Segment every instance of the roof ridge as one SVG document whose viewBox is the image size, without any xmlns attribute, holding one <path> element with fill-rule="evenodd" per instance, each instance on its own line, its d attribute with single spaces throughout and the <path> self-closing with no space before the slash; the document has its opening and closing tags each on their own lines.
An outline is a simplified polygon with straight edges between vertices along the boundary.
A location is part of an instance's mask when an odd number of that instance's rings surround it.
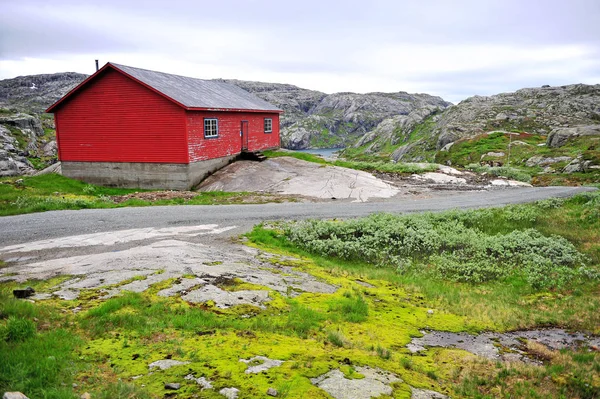
<svg viewBox="0 0 600 399">
<path fill-rule="evenodd" d="M 214 81 L 214 79 L 205 79 L 199 78 L 183 75 L 176 74 L 160 71 L 143 68 L 135 67 L 127 65 L 110 62 L 106 62 L 120 69 L 122 67 L 134 69 L 143 71 L 148 72 L 156 73 L 173 76 L 180 77 L 188 79 L 193 79 L 207 82 L 212 81 Z M 226 83 L 228 82 L 224 82 L 222 83 Z"/>
</svg>

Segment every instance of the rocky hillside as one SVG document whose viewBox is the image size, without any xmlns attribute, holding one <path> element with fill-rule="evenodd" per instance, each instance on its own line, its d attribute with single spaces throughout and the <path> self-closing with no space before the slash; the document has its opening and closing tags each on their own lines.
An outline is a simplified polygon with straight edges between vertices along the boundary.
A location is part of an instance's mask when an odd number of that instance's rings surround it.
<svg viewBox="0 0 600 399">
<path fill-rule="evenodd" d="M 347 152 L 352 156 L 379 155 L 397 160 L 432 160 L 437 152 L 457 141 L 494 131 L 523 132 L 543 136 L 549 135 L 563 137 L 577 131 L 595 131 L 587 127 L 600 124 L 600 85 L 589 85 L 577 84 L 568 86 L 532 88 L 522 89 L 512 93 L 505 93 L 486 97 L 478 96 L 471 97 L 437 115 L 433 115 L 423 123 L 412 124 L 411 119 L 395 119 L 385 124 L 355 143 L 354 148 Z M 408 129 L 401 129 L 405 124 L 409 124 Z M 402 134 L 397 133 L 400 128 Z"/>
<path fill-rule="evenodd" d="M 328 95 L 317 91 L 303 89 L 292 85 L 234 80 L 225 80 L 243 88 L 286 111 L 281 120 L 282 145 L 286 148 L 294 149 L 344 147 L 353 143 L 359 138 L 372 130 L 385 119 L 401 115 L 406 116 L 417 111 L 412 117 L 417 119 L 417 115 L 426 115 L 443 110 L 451 104 L 438 97 L 425 94 L 391 93 L 369 93 L 365 94 L 347 93 L 337 93 Z"/>
<path fill-rule="evenodd" d="M 68 73 L 46 74 L 40 75 L 22 76 L 12 79 L 0 80 L 0 108 L 9 109 L 31 113 L 40 114 L 49 106 L 55 102 L 87 77 L 87 75 L 70 72 Z"/>
<path fill-rule="evenodd" d="M 56 161 L 56 147 L 53 115 L 43 114 L 44 110 L 63 96 L 84 79 L 86 75 L 75 73 L 60 73 L 17 77 L 13 79 L 0 80 L 0 176 L 10 176 L 26 174 L 30 174 Z"/>
</svg>

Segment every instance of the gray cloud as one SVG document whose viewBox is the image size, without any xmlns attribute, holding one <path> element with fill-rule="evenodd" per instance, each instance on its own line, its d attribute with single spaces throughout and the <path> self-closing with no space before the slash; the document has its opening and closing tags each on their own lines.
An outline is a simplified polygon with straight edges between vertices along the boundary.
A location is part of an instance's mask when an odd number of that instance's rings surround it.
<svg viewBox="0 0 600 399">
<path fill-rule="evenodd" d="M 87 4 L 78 0 L 58 0 L 52 1 L 25 0 L 2 5 L 0 16 L 0 79 L 16 74 L 54 72 L 49 66 L 71 70 L 74 65 L 82 65 L 82 58 L 110 60 L 177 73 L 199 72 L 201 77 L 223 77 L 282 81 L 324 91 L 379 91 L 389 89 L 429 92 L 456 101 L 472 94 L 490 94 L 528 86 L 582 82 L 593 83 L 600 77 L 600 3 L 596 0 L 524 0 L 391 1 L 318 1 L 288 2 L 265 0 L 223 0 L 219 2 L 174 0 L 123 1 L 111 0 Z"/>
</svg>

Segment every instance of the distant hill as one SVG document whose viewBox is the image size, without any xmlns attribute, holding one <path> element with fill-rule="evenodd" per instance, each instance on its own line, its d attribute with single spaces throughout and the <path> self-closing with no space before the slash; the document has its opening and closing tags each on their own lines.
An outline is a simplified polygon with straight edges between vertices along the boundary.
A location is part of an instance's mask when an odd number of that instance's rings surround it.
<svg viewBox="0 0 600 399">
<path fill-rule="evenodd" d="M 355 143 L 347 153 L 352 156 L 379 155 L 397 160 L 433 161 L 437 151 L 451 143 L 495 131 L 523 132 L 543 136 L 551 134 L 556 129 L 598 125 L 600 121 L 600 85 L 575 84 L 566 86 L 521 89 L 513 93 L 506 93 L 490 96 L 473 96 L 431 117 L 422 123 L 409 123 L 409 130 L 402 127 L 408 122 L 401 118 L 386 122 L 385 126 L 380 126 Z"/>
<path fill-rule="evenodd" d="M 41 113 L 48 107 L 85 79 L 87 75 L 71 72 L 66 73 L 46 74 L 38 75 L 22 76 L 11 79 L 0 80 L 0 108 L 10 109 L 30 113 Z"/>
</svg>

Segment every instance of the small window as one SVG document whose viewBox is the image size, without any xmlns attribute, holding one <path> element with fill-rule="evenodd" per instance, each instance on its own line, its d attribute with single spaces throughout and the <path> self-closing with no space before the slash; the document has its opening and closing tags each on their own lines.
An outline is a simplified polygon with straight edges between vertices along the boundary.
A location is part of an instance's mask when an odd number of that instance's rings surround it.
<svg viewBox="0 0 600 399">
<path fill-rule="evenodd" d="M 215 117 L 210 119 L 204 119 L 204 134 L 205 138 L 209 138 L 218 137 L 218 121 Z"/>
<path fill-rule="evenodd" d="M 272 133 L 272 119 L 270 118 L 265 118 L 264 121 L 264 132 L 267 133 Z"/>
</svg>

